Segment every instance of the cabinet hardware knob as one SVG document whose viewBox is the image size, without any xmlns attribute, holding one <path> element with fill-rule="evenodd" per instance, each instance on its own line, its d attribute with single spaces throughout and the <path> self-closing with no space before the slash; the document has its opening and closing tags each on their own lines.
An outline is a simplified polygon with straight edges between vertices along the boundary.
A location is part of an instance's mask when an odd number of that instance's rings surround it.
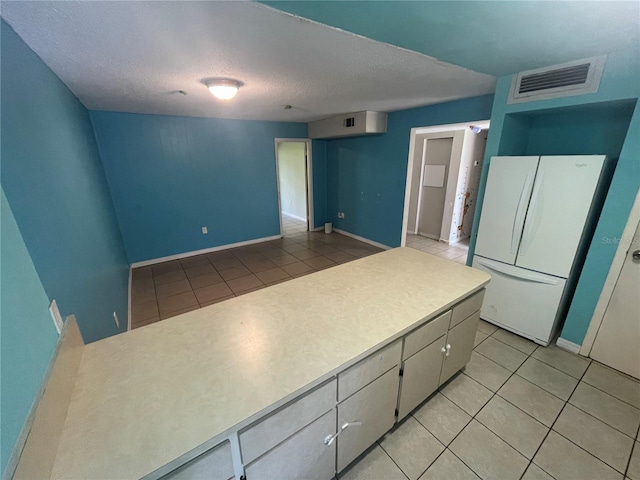
<svg viewBox="0 0 640 480">
<path fill-rule="evenodd" d="M 446 350 L 445 357 L 448 357 L 450 355 L 451 345 L 449 344 L 446 345 Z"/>
<path fill-rule="evenodd" d="M 328 435 L 324 438 L 323 442 L 326 446 L 330 446 L 338 436 L 348 428 L 351 426 L 361 426 L 363 422 L 357 421 L 354 421 L 350 422 L 345 422 L 337 433 Z"/>
</svg>

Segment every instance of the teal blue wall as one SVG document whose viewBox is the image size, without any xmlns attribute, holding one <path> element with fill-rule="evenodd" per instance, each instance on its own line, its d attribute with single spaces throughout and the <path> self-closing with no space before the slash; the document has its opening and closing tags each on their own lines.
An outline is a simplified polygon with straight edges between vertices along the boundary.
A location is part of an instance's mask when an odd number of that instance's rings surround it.
<svg viewBox="0 0 640 480">
<path fill-rule="evenodd" d="M 75 313 L 85 342 L 90 342 L 127 330 L 127 302 L 128 266 L 112 203 L 87 110 L 58 78 L 15 33 L 3 20 L 1 26 L 1 92 L 1 125 L 2 185 L 34 264 L 49 299 L 56 299 L 63 317 Z M 114 310 L 121 321 L 119 331 L 113 319 Z"/>
<path fill-rule="evenodd" d="M 334 227 L 392 247 L 399 246 L 401 241 L 408 156 L 411 128 L 485 120 L 491 116 L 492 94 L 413 109 L 391 112 L 388 116 L 388 128 L 386 134 L 330 140 L 326 140 L 327 170 L 327 221 L 333 222 Z M 337 219 L 338 211 L 345 212 L 345 219 Z"/>
<path fill-rule="evenodd" d="M 1 418 L 0 451 L 0 472 L 4 472 L 9 458 L 46 372 L 57 342 L 58 336 L 48 311 L 48 298 L 37 274 L 4 193 L 1 191 L 0 266 L 0 356 L 1 386 L 0 395 L 2 414 Z"/>
<path fill-rule="evenodd" d="M 606 241 L 607 238 L 620 238 L 640 184 L 640 113 L 637 103 L 640 92 L 640 61 L 636 49 L 609 53 L 598 93 L 515 104 L 506 104 L 512 77 L 507 75 L 498 79 L 477 205 L 482 205 L 490 157 L 494 155 L 550 153 L 610 154 L 618 157 L 617 165 L 576 289 L 561 335 L 566 340 L 578 344 L 583 341 L 617 247 L 615 243 Z M 473 231 L 476 231 L 482 209 L 476 209 Z M 475 234 L 470 241 L 470 260 L 475 247 Z"/>
<path fill-rule="evenodd" d="M 307 133 L 306 124 L 150 115 L 92 111 L 91 117 L 114 203 L 128 258 L 131 263 L 280 234 L 276 181 L 275 138 L 305 138 Z M 208 226 L 208 236 L 201 233 L 201 226 Z"/>
</svg>

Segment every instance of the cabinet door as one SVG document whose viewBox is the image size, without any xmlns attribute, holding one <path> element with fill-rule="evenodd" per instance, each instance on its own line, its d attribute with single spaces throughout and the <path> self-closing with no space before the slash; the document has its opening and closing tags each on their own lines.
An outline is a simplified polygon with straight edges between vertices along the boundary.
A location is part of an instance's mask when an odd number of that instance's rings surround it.
<svg viewBox="0 0 640 480">
<path fill-rule="evenodd" d="M 397 402 L 399 379 L 399 370 L 397 366 L 380 377 L 338 405 L 338 428 L 349 422 L 349 427 L 342 431 L 337 439 L 338 446 L 337 469 L 341 471 L 391 428 L 395 422 L 395 409 Z M 360 425 L 353 424 L 359 421 Z"/>
<path fill-rule="evenodd" d="M 448 332 L 446 346 L 450 346 L 448 349 L 448 355 L 445 356 L 442 367 L 440 379 L 440 384 L 444 383 L 469 362 L 478 326 L 480 316 L 480 312 L 478 311 L 457 325 Z"/>
<path fill-rule="evenodd" d="M 336 410 L 332 410 L 255 461 L 247 466 L 245 470 L 247 480 L 277 479 L 281 480 L 316 479 L 329 480 L 335 475 L 335 442 L 328 446 L 323 443 L 326 436 L 334 433 L 336 428 Z"/>
<path fill-rule="evenodd" d="M 403 418 L 438 388 L 442 363 L 444 356 L 442 350 L 445 345 L 446 334 L 410 357 L 403 364 L 403 375 L 401 383 L 401 390 L 398 411 L 398 421 Z"/>
<path fill-rule="evenodd" d="M 201 455 L 179 468 L 161 478 L 165 480 L 226 480 L 234 477 L 230 443 L 226 441 Z"/>
</svg>

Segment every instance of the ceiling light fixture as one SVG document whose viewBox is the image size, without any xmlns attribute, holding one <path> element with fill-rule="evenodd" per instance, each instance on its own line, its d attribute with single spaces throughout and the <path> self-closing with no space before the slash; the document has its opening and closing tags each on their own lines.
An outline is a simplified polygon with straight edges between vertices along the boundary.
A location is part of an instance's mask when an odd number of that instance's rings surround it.
<svg viewBox="0 0 640 480">
<path fill-rule="evenodd" d="M 222 100 L 228 100 L 234 97 L 237 93 L 239 89 L 242 85 L 242 83 L 238 81 L 230 79 L 214 79 L 206 82 L 206 85 L 210 92 L 216 97 Z"/>
</svg>

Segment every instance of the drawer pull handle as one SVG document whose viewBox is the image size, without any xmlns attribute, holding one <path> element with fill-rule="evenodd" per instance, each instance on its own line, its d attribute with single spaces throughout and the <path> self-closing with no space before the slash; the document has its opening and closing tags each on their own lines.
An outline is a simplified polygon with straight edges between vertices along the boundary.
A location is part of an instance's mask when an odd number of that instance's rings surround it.
<svg viewBox="0 0 640 480">
<path fill-rule="evenodd" d="M 361 426 L 363 422 L 357 421 L 353 421 L 355 422 L 347 422 L 342 425 L 340 429 L 337 433 L 326 436 L 323 442 L 326 446 L 330 446 L 339 435 L 344 431 L 351 426 Z"/>
<path fill-rule="evenodd" d="M 447 344 L 446 347 L 444 345 L 441 349 L 441 352 L 446 356 L 444 357 L 448 357 L 450 353 L 451 345 L 449 344 Z"/>
</svg>

